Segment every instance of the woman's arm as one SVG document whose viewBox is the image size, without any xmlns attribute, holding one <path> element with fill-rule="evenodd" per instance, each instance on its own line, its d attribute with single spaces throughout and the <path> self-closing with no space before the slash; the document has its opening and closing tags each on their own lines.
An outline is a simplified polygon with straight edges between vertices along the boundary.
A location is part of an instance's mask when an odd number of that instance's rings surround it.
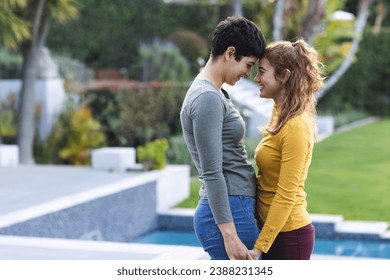
<svg viewBox="0 0 390 280">
<path fill-rule="evenodd" d="M 231 222 L 233 221 L 228 198 L 228 191 L 226 182 L 223 173 L 223 157 L 222 136 L 223 124 L 225 112 L 225 108 L 221 98 L 217 93 L 209 91 L 201 94 L 194 101 L 191 107 L 191 115 L 193 122 L 193 130 L 197 152 L 199 158 L 201 173 L 203 184 L 206 190 L 208 200 L 215 220 L 217 224 Z"/>
</svg>

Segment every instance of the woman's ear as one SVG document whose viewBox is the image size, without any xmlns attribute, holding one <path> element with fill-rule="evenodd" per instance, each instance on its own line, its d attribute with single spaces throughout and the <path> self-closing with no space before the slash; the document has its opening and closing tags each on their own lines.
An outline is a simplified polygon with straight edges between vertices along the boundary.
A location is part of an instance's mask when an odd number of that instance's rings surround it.
<svg viewBox="0 0 390 280">
<path fill-rule="evenodd" d="M 290 77 L 291 73 L 292 72 L 288 69 L 284 69 L 286 70 L 283 70 L 283 73 L 281 81 L 283 85 L 287 82 Z"/>
<path fill-rule="evenodd" d="M 230 47 L 229 46 L 225 52 L 225 55 L 226 59 L 230 59 L 235 57 L 236 53 L 236 51 L 235 47 L 231 46 Z"/>
</svg>

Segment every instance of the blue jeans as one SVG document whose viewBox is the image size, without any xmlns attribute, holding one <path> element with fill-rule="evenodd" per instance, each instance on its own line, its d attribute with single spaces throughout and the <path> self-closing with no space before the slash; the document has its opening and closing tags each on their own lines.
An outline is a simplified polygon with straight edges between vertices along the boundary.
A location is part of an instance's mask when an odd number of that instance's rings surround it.
<svg viewBox="0 0 390 280">
<path fill-rule="evenodd" d="M 200 198 L 194 216 L 194 225 L 195 233 L 204 250 L 208 253 L 212 260 L 228 260 L 229 258 L 225 250 L 223 237 L 213 217 L 207 198 Z M 230 206 L 238 236 L 248 249 L 252 249 L 259 235 L 259 231 L 255 215 L 255 198 L 247 196 L 229 196 Z"/>
</svg>

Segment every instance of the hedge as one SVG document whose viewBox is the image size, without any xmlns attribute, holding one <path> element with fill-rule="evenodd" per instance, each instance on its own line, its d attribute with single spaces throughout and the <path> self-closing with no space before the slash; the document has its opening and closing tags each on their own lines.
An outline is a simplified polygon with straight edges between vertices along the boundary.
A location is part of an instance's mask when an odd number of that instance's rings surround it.
<svg viewBox="0 0 390 280">
<path fill-rule="evenodd" d="M 182 103 L 186 92 L 190 83 L 177 83 L 155 82 L 146 83 L 136 82 L 107 82 L 104 84 L 100 84 L 98 88 L 88 90 L 81 95 L 81 101 L 91 108 L 94 118 L 101 123 L 107 138 L 107 146 L 129 146 L 136 147 L 159 138 L 169 138 L 173 135 L 182 134 L 179 115 Z"/>
</svg>

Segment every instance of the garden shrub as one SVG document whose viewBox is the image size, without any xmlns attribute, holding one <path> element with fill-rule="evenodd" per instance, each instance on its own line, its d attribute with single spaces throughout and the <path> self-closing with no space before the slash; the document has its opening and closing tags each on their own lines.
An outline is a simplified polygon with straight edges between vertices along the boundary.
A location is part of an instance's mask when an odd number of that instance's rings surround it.
<svg viewBox="0 0 390 280">
<path fill-rule="evenodd" d="M 142 74 L 138 78 L 144 82 L 153 81 L 187 81 L 191 79 L 190 70 L 190 66 L 185 57 L 181 54 L 179 49 L 175 45 L 170 42 L 165 42 L 160 40 L 156 40 L 152 43 L 145 43 L 141 44 L 138 50 L 139 54 L 138 58 L 131 70 Z"/>
<path fill-rule="evenodd" d="M 195 166 L 187 147 L 185 143 L 184 138 L 182 134 L 178 134 L 180 135 L 172 136 L 169 140 L 169 146 L 167 150 L 167 159 L 168 163 L 173 164 L 189 165 L 190 167 L 190 172 L 191 176 L 196 176 L 199 174 L 198 173 Z"/>
<path fill-rule="evenodd" d="M 70 125 L 69 130 L 65 136 L 67 145 L 60 150 L 60 157 L 64 159 L 71 164 L 76 165 L 90 165 L 90 154 L 91 150 L 105 146 L 105 136 L 101 129 L 100 123 L 93 119 L 91 110 L 84 107 L 75 112 L 70 121 Z"/>
<path fill-rule="evenodd" d="M 37 163 L 54 164 L 89 165 L 90 163 L 90 150 L 102 147 L 106 145 L 106 137 L 99 122 L 93 118 L 91 110 L 88 108 L 84 107 L 77 109 L 73 103 L 68 100 L 65 107 L 58 120 L 47 139 L 42 144 L 37 138 L 34 144 L 34 155 Z"/>
<path fill-rule="evenodd" d="M 107 136 L 107 146 L 125 146 L 136 147 L 159 138 L 168 138 L 172 135 L 181 134 L 181 128 L 179 115 L 182 103 L 186 92 L 188 88 L 188 83 L 163 83 L 157 82 L 145 83 L 129 82 L 125 84 L 118 82 L 114 83 L 107 83 L 107 87 L 101 86 L 100 89 L 87 91 L 82 96 L 83 102 L 92 110 L 94 118 L 98 120 L 102 125 Z"/>
<path fill-rule="evenodd" d="M 137 147 L 137 157 L 139 162 L 143 164 L 145 170 L 150 170 L 161 169 L 166 166 L 166 151 L 168 147 L 168 143 L 167 139 L 156 139 L 156 140 L 149 142 L 144 145 Z"/>
<path fill-rule="evenodd" d="M 126 146 L 126 139 L 123 135 L 122 130 L 122 116 L 123 116 L 121 100 L 121 94 L 114 90 L 103 89 L 101 90 L 91 91 L 81 95 L 81 102 L 88 106 L 92 111 L 93 117 L 102 125 L 102 130 L 105 134 L 107 139 L 107 145 L 112 147 L 121 146 Z"/>
<path fill-rule="evenodd" d="M 17 116 L 15 108 L 15 98 L 12 94 L 8 98 L 8 102 L 0 102 L 0 143 L 9 144 L 16 144 L 17 128 Z"/>
</svg>

